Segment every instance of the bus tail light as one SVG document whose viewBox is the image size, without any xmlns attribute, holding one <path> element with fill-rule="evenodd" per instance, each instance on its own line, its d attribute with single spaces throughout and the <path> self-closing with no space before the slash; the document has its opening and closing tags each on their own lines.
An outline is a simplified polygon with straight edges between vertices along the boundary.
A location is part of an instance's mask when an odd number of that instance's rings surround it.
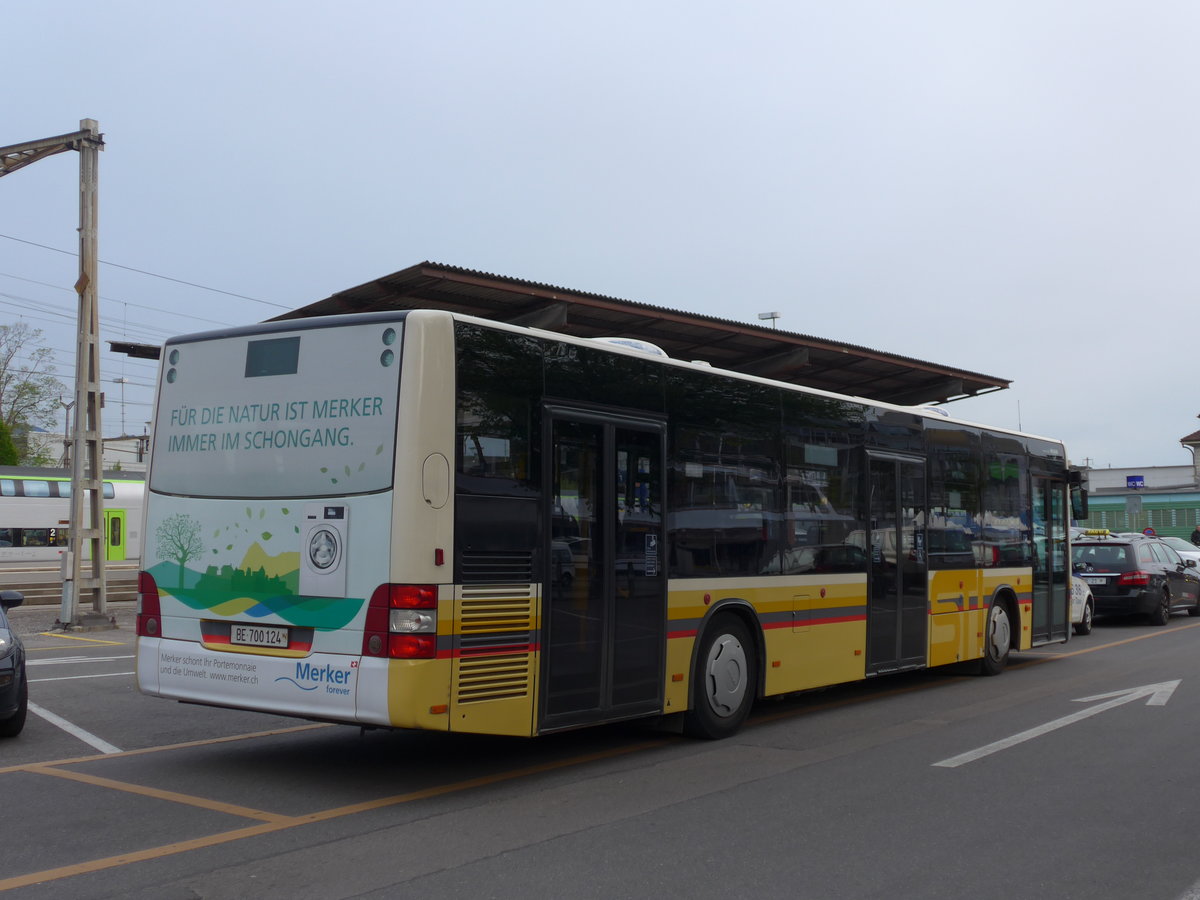
<svg viewBox="0 0 1200 900">
<path fill-rule="evenodd" d="M 138 577 L 138 585 L 136 625 L 136 632 L 137 636 L 156 637 L 161 637 L 161 620 L 160 599 L 156 583 L 153 577 L 147 571 L 140 571 Z"/>
<path fill-rule="evenodd" d="M 1121 574 L 1117 582 L 1118 586 L 1138 586 L 1143 587 L 1150 584 L 1151 577 L 1149 573 L 1144 571 L 1137 570 Z"/>
<path fill-rule="evenodd" d="M 428 659 L 437 657 L 437 585 L 383 584 L 373 592 L 368 608 L 363 638 L 362 655 L 370 657 L 400 659 Z"/>
</svg>

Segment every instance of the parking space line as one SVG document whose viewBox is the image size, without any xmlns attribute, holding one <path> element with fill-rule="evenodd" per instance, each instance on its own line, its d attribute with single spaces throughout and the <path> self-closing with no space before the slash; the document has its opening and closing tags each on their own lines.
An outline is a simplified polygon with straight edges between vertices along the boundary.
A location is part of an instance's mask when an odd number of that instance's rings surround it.
<svg viewBox="0 0 1200 900">
<path fill-rule="evenodd" d="M 110 661 L 136 659 L 136 655 L 130 655 L 108 656 L 76 656 L 55 658 L 51 659 L 29 660 L 27 665 L 34 666 L 77 664 L 91 662 L 106 662 Z"/>
<path fill-rule="evenodd" d="M 273 832 L 286 827 L 277 823 L 265 823 L 206 837 L 90 861 L 8 878 L 0 880 L 0 892 L 122 866 L 161 858 Z"/>
<path fill-rule="evenodd" d="M 51 637 L 79 641 L 96 644 L 111 645 L 125 645 L 128 641 L 115 641 L 92 638 L 88 638 L 80 636 L 67 634 L 60 632 L 41 632 L 39 636 Z"/>
<path fill-rule="evenodd" d="M 665 738 L 655 741 L 638 743 L 479 777 L 296 816 L 285 816 L 225 805 L 220 802 L 64 771 L 57 771 L 59 766 L 114 757 L 110 755 L 86 757 L 0 768 L 0 773 L 19 771 L 56 775 L 116 790 L 124 790 L 166 800 L 266 820 L 259 824 L 193 839 L 0 880 L 0 893 L 8 890 L 162 858 L 302 826 L 495 784 L 665 746 L 678 739 Z M 332 726 L 317 724 L 257 733 L 201 740 L 128 751 L 113 750 L 122 757 L 222 743 Z M 1028 665 L 1062 659 L 1163 635 L 1177 629 L 1200 627 L 1200 622 L 1052 655 L 1021 654 Z M 790 712 L 756 717 L 752 721 L 757 725 L 796 714 Z M 30 704 L 31 711 L 39 712 Z"/>
<path fill-rule="evenodd" d="M 29 679 L 29 683 L 40 683 L 53 682 L 67 680 L 74 680 L 123 676 L 131 676 L 137 674 L 131 670 L 130 672 L 103 673 L 98 673 L 83 675 L 53 677 L 47 678 Z"/>
<path fill-rule="evenodd" d="M 1018 662 L 1023 660 L 1029 665 L 1060 659 L 1065 659 L 1138 641 L 1159 637 L 1170 634 L 1177 630 L 1183 630 L 1200 627 L 1200 620 L 1168 628 L 1153 631 L 1118 640 L 1092 645 L 1075 650 L 1042 653 L 1023 651 L 1019 656 L 1011 661 Z M 1080 639 L 1074 638 L 1071 643 Z"/>
<path fill-rule="evenodd" d="M 32 702 L 28 702 L 28 711 L 37 715 L 51 724 L 56 726 L 104 754 L 113 754 L 122 752 L 119 748 L 77 726 L 65 719 L 39 706 Z"/>
<path fill-rule="evenodd" d="M 239 817 L 274 823 L 287 823 L 293 821 L 293 817 L 195 796 L 72 771 L 61 767 L 49 766 L 40 767 L 30 766 L 27 771 L 152 798 L 205 809 Z"/>
<path fill-rule="evenodd" d="M 263 731 L 163 745 L 121 751 L 117 754 L 89 755 L 42 762 L 21 764 L 0 768 L 1 774 L 55 766 L 64 766 L 106 759 L 122 758 L 168 751 L 221 744 L 334 727 L 323 722 L 300 725 Z"/>
<path fill-rule="evenodd" d="M 293 817 L 282 817 L 274 821 L 194 839 L 0 880 L 0 892 L 145 861 L 149 861 L 306 825 L 517 779 L 556 770 L 617 757 L 629 753 L 661 747 L 676 742 L 677 738 L 665 738 L 648 742 L 638 743 L 494 774 Z M 19 768 L 30 771 L 39 771 L 43 766 L 29 765 Z"/>
</svg>

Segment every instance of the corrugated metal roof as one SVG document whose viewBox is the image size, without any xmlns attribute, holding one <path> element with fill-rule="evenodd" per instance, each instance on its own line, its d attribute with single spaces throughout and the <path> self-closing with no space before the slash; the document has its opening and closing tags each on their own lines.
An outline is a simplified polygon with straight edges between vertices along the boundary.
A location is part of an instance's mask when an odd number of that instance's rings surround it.
<svg viewBox="0 0 1200 900">
<path fill-rule="evenodd" d="M 1009 387 L 1008 380 L 891 353 L 806 335 L 426 261 L 349 289 L 277 317 L 272 320 L 383 310 L 429 308 L 448 310 L 512 324 L 530 325 L 578 337 L 630 337 L 654 342 L 674 358 L 707 361 L 714 366 L 842 393 L 902 404 L 943 402 Z"/>
</svg>

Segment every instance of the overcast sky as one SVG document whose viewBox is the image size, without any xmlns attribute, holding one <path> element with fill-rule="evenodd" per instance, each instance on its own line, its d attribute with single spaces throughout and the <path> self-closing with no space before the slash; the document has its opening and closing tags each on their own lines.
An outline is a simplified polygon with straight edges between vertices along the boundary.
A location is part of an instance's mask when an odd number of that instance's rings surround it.
<svg viewBox="0 0 1200 900">
<path fill-rule="evenodd" d="M 1200 133 L 1200 3 L 1096 0 L 689 2 L 354 2 L 65 2 L 11 5 L 0 28 L 6 87 L 0 97 L 0 146 L 76 131 L 82 118 L 96 118 L 106 138 L 100 168 L 101 338 L 159 342 L 169 335 L 259 320 L 425 260 L 753 323 L 759 311 L 781 311 L 780 328 L 1011 379 L 1013 389 L 948 406 L 953 415 L 1064 439 L 1074 462 L 1118 467 L 1191 464 L 1178 439 L 1200 428 L 1200 335 L 1197 331 Z M 0 325 L 25 318 L 57 353 L 67 386 L 73 377 L 78 154 L 64 153 L 0 178 Z M 104 352 L 105 433 L 140 433 L 149 417 L 154 366 Z"/>
</svg>

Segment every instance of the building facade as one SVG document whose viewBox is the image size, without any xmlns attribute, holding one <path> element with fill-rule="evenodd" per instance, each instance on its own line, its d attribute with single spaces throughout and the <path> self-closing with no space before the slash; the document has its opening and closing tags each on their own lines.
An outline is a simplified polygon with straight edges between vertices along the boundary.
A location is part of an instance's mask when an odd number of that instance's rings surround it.
<svg viewBox="0 0 1200 900">
<path fill-rule="evenodd" d="M 1200 447 L 1200 431 L 1181 439 L 1182 445 L 1193 452 L 1193 465 L 1094 469 L 1087 470 L 1089 493 L 1089 518 L 1079 524 L 1089 528 L 1101 528 L 1121 532 L 1142 532 L 1150 528 L 1158 535 L 1176 536 L 1187 539 L 1200 524 L 1200 468 L 1197 464 L 1197 451 Z"/>
</svg>

